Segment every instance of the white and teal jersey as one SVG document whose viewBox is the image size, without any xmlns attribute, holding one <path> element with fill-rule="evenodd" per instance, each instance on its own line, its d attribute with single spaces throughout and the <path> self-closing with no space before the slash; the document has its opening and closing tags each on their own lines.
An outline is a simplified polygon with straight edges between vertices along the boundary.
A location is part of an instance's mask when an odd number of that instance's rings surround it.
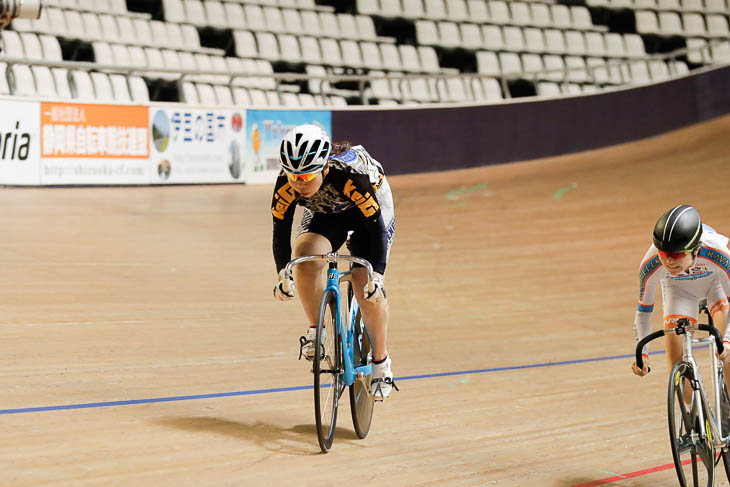
<svg viewBox="0 0 730 487">
<path fill-rule="evenodd" d="M 728 247 L 728 237 L 720 234 L 707 225 L 703 225 L 703 232 L 697 257 L 690 268 L 685 272 L 671 276 L 662 264 L 655 246 L 651 245 L 642 260 L 639 270 L 639 300 L 634 322 L 635 336 L 637 342 L 651 332 L 651 314 L 653 310 L 657 287 L 662 284 L 664 321 L 665 327 L 671 327 L 678 318 L 687 318 L 694 323 L 698 322 L 698 301 L 706 297 L 711 312 L 721 309 L 728 309 L 728 296 L 730 296 L 730 251 Z M 730 334 L 729 326 L 726 334 Z"/>
</svg>

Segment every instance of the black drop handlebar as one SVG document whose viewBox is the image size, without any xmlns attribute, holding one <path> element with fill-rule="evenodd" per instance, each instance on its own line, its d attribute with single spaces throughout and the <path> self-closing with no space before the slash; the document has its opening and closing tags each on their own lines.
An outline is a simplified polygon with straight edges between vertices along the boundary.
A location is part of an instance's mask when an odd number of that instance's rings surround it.
<svg viewBox="0 0 730 487">
<path fill-rule="evenodd" d="M 718 353 L 722 355 L 724 348 L 721 333 L 712 325 L 712 319 L 708 312 L 710 320 L 710 324 L 699 324 L 690 328 L 690 321 L 686 318 L 682 318 L 678 320 L 675 327 L 654 332 L 648 335 L 638 342 L 636 346 L 636 364 L 639 369 L 643 369 L 643 363 L 642 350 L 645 345 L 655 339 L 662 336 L 673 333 L 677 335 L 687 334 L 688 328 L 707 332 L 714 337 Z"/>
</svg>

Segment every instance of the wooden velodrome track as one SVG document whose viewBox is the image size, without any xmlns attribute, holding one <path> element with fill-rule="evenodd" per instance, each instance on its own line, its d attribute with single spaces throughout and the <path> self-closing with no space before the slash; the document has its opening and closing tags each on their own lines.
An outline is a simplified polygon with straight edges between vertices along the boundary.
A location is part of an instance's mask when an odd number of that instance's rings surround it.
<svg viewBox="0 0 730 487">
<path fill-rule="evenodd" d="M 356 440 L 346 401 L 342 404 L 334 447 L 328 455 L 319 453 L 314 427 L 311 375 L 306 364 L 297 361 L 298 339 L 306 325 L 298 304 L 273 301 L 274 266 L 271 254 L 270 186 L 25 189 L 1 189 L 0 287 L 2 346 L 0 357 L 0 485 L 218 485 L 559 486 L 598 485 L 643 486 L 676 485 L 666 431 L 666 366 L 663 354 L 651 356 L 654 372 L 641 380 L 630 373 L 638 266 L 656 218 L 668 208 L 682 202 L 697 205 L 705 221 L 724 233 L 730 232 L 728 185 L 730 116 L 645 141 L 571 156 L 469 170 L 390 178 L 396 200 L 397 232 L 386 280 L 392 311 L 390 350 L 400 390 L 377 409 L 368 439 Z M 388 168 L 388 154 L 373 154 Z"/>
</svg>

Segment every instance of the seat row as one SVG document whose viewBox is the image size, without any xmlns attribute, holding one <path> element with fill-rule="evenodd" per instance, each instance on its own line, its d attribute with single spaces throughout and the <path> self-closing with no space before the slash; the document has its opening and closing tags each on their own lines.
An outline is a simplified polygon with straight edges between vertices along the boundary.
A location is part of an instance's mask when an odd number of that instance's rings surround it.
<svg viewBox="0 0 730 487">
<path fill-rule="evenodd" d="M 10 65 L 0 62 L 0 95 L 24 96 L 66 100 L 75 99 L 90 101 L 128 103 L 149 103 L 149 94 L 147 86 L 140 76 L 126 76 L 122 74 L 109 74 L 101 72 L 71 71 L 61 68 L 49 68 L 45 66 Z M 285 92 L 280 94 L 275 91 L 237 86 L 217 85 L 200 82 L 184 81 L 179 84 L 180 94 L 180 101 L 193 105 L 298 106 L 347 106 L 345 98 L 335 96 L 315 96 L 310 94 Z"/>
<path fill-rule="evenodd" d="M 687 40 L 687 46 L 689 50 L 687 56 L 689 62 L 697 64 L 730 64 L 730 40 L 718 41 L 713 41 L 709 43 L 704 39 L 699 39 L 691 38 Z"/>
<path fill-rule="evenodd" d="M 293 7 L 301 9 L 320 10 L 331 10 L 331 7 L 321 6 L 316 4 L 315 0 L 227 0 L 228 2 L 244 4 L 259 4 L 263 6 Z"/>
<path fill-rule="evenodd" d="M 559 83 L 548 81 L 541 81 L 537 83 L 536 90 L 537 96 L 544 97 L 559 97 L 565 95 L 572 95 L 591 94 L 600 91 L 601 87 L 596 85 L 590 84 L 564 83 Z"/>
<path fill-rule="evenodd" d="M 91 100 L 111 102 L 133 103 L 144 103 L 149 102 L 149 94 L 147 86 L 143 79 L 138 76 L 126 76 L 122 74 L 111 74 L 54 68 L 16 64 L 10 66 L 0 60 L 0 95 L 39 97 L 46 99 L 77 99 L 86 101 Z"/>
<path fill-rule="evenodd" d="M 641 10 L 636 12 L 636 28 L 638 33 L 645 34 L 674 35 L 695 37 L 722 38 L 730 37 L 730 32 L 727 15 L 721 14 L 704 14 L 693 12 L 679 14 L 672 11 L 662 11 L 657 13 L 650 10 Z"/>
<path fill-rule="evenodd" d="M 730 8 L 726 0 L 587 0 L 587 6 L 606 7 L 616 9 L 633 9 L 670 10 L 682 12 L 727 13 Z"/>
<path fill-rule="evenodd" d="M 403 103 L 467 102 L 471 101 L 478 102 L 501 101 L 504 97 L 499 83 L 495 78 L 459 77 L 450 77 L 448 78 L 425 78 L 407 79 L 397 78 L 372 80 L 366 93 L 369 97 L 378 99 L 382 101 L 393 101 Z"/>
<path fill-rule="evenodd" d="M 337 96 L 319 96 L 306 93 L 277 92 L 269 90 L 249 89 L 243 87 L 211 84 L 199 82 L 184 81 L 179 85 L 181 102 L 193 105 L 249 106 L 292 107 L 347 106 L 347 102 L 344 98 Z"/>
<path fill-rule="evenodd" d="M 419 44 L 455 48 L 464 48 L 476 50 L 507 51 L 564 54 L 607 56 L 616 57 L 641 57 L 646 55 L 644 44 L 640 36 L 636 34 L 624 34 L 574 30 L 542 29 L 531 27 L 484 25 L 480 26 L 468 23 L 457 24 L 449 22 L 416 21 L 416 31 Z"/>
<path fill-rule="evenodd" d="M 46 6 L 54 6 L 70 9 L 74 9 L 84 11 L 103 13 L 107 13 L 115 15 L 122 15 L 145 16 L 144 14 L 134 13 L 128 11 L 125 0 L 56 0 Z"/>
<path fill-rule="evenodd" d="M 527 54 L 479 52 L 477 56 L 478 69 L 479 73 L 494 76 L 507 76 L 511 78 L 525 78 L 560 82 L 593 83 L 605 85 L 621 85 L 631 83 L 645 83 L 667 79 L 671 76 L 688 73 L 688 66 L 682 61 L 672 61 L 636 59 L 630 60 L 616 60 L 592 57 L 564 56 Z"/>
<path fill-rule="evenodd" d="M 373 19 L 368 16 L 326 11 L 302 10 L 252 4 L 242 4 L 213 0 L 164 0 L 165 10 L 165 17 L 168 22 L 187 23 L 202 27 L 226 28 L 281 33 L 304 34 L 322 37 L 374 40 L 377 36 Z"/>
<path fill-rule="evenodd" d="M 43 9 L 40 18 L 35 20 L 17 18 L 12 21 L 13 29 L 20 32 L 32 32 L 52 35 L 69 39 L 79 39 L 88 42 L 98 40 L 168 48 L 202 52 L 223 52 L 220 50 L 201 47 L 199 31 L 192 25 L 105 14 L 100 14 L 48 7 Z"/>
<path fill-rule="evenodd" d="M 273 62 L 280 61 L 320 65 L 343 68 L 356 68 L 395 70 L 405 70 L 419 72 L 437 72 L 441 69 L 439 65 L 438 56 L 433 47 L 388 43 L 380 43 L 367 41 L 341 40 L 284 34 L 276 34 L 264 32 L 234 31 L 234 43 L 237 56 L 244 57 L 262 58 Z"/>
<path fill-rule="evenodd" d="M 269 62 L 262 60 L 253 60 L 231 59 L 227 61 L 221 56 L 199 52 L 179 51 L 97 41 L 93 41 L 92 46 L 95 62 L 100 65 L 117 67 L 120 71 L 136 68 L 212 71 L 228 72 L 230 71 L 271 74 L 273 70 Z M 39 35 L 29 32 L 4 31 L 2 37 L 2 50 L 0 57 L 57 62 L 63 61 L 60 43 L 55 36 L 44 34 Z M 253 78 L 263 83 L 265 78 Z M 171 77 L 167 74 L 159 77 Z M 172 74 L 172 78 L 180 77 Z"/>
<path fill-rule="evenodd" d="M 20 59 L 41 60 L 53 62 L 59 62 L 63 61 L 62 50 L 58 39 L 54 36 L 46 34 L 37 35 L 31 32 L 19 32 L 7 30 L 2 32 L 0 58 L 5 57 Z"/>
<path fill-rule="evenodd" d="M 141 77 L 99 72 L 71 71 L 61 68 L 49 68 L 45 66 L 10 65 L 0 62 L 0 95 L 10 95 L 24 97 L 39 97 L 51 100 L 55 99 L 68 100 L 75 99 L 89 101 L 125 103 L 149 103 L 149 92 L 146 84 Z M 345 98 L 335 96 L 316 96 L 304 93 L 279 93 L 275 91 L 237 86 L 217 85 L 200 82 L 184 81 L 179 84 L 180 101 L 193 105 L 296 106 L 347 106 Z"/>
<path fill-rule="evenodd" d="M 55 0 L 53 4 L 64 8 L 103 13 L 111 13 L 125 15 L 129 14 L 138 16 L 140 13 L 127 11 L 126 0 Z M 227 0 L 228 2 L 241 4 L 245 3 L 249 4 L 253 3 L 265 6 L 286 7 L 291 8 L 329 11 L 330 8 L 317 6 L 314 0 L 261 0 L 257 1 L 251 0 Z M 140 15 L 149 16 L 144 14 Z"/>
<path fill-rule="evenodd" d="M 143 74 L 147 77 L 174 80 L 180 78 L 182 72 L 196 72 L 209 74 L 186 74 L 185 79 L 217 84 L 229 83 L 231 73 L 244 73 L 249 75 L 235 78 L 234 85 L 265 90 L 276 90 L 276 82 L 272 76 L 274 72 L 271 62 L 264 59 L 241 58 L 122 44 L 96 41 L 91 43 L 96 63 L 120 71 L 135 70 L 153 70 Z M 338 57 L 312 55 L 319 52 L 319 43 L 313 38 L 309 38 L 316 42 L 312 45 L 303 45 L 304 51 L 308 53 L 306 69 L 308 73 L 321 75 L 331 73 L 333 66 L 344 66 L 346 58 L 348 66 L 362 66 L 363 70 L 405 71 L 411 73 L 441 73 L 437 55 L 433 48 L 425 46 L 365 43 L 358 44 L 353 41 L 334 41 Z M 10 58 L 25 58 L 33 60 L 62 61 L 61 50 L 58 40 L 54 36 L 6 31 L 4 38 L 5 47 L 4 52 Z M 342 52 L 338 50 L 342 43 Z"/>
<path fill-rule="evenodd" d="M 563 28 L 564 29 L 605 29 L 593 24 L 589 10 L 583 5 L 568 6 L 563 4 L 535 2 L 493 0 L 489 1 L 479 0 L 446 0 L 445 9 L 438 8 L 438 15 L 432 10 L 430 14 L 423 8 L 419 0 L 395 0 L 357 0 L 358 13 L 389 17 L 400 17 L 438 21 L 442 20 L 455 22 L 488 23 L 503 25 L 513 25 Z"/>
<path fill-rule="evenodd" d="M 195 72 L 208 74 L 186 74 L 184 78 L 209 83 L 228 83 L 232 74 L 241 73 L 248 75 L 235 78 L 235 84 L 243 86 L 259 88 L 263 90 L 273 90 L 277 86 L 273 76 L 274 71 L 270 62 L 260 59 L 246 59 L 165 49 L 147 48 L 100 42 L 94 42 L 92 46 L 97 64 L 115 67 L 122 71 L 129 68 L 140 68 L 144 70 L 168 70 L 163 72 L 145 72 L 144 75 L 148 77 L 173 80 L 180 78 L 182 72 Z"/>
</svg>

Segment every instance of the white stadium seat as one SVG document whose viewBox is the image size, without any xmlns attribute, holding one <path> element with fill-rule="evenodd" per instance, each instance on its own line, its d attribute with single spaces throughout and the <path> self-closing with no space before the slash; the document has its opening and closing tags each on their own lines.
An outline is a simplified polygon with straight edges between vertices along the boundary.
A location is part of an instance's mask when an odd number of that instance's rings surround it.
<svg viewBox="0 0 730 487">
<path fill-rule="evenodd" d="M 61 68 L 53 68 L 51 69 L 55 83 L 56 91 L 59 97 L 65 99 L 71 99 L 72 97 L 69 79 L 69 73 L 67 69 Z"/>
<path fill-rule="evenodd" d="M 33 74 L 29 66 L 25 65 L 19 65 L 15 64 L 10 67 L 10 75 L 12 80 L 13 94 L 21 96 L 34 96 L 37 92 Z"/>
<path fill-rule="evenodd" d="M 71 90 L 74 98 L 80 100 L 94 100 L 96 99 L 93 82 L 88 72 L 75 70 L 70 72 Z"/>
<path fill-rule="evenodd" d="M 112 86 L 113 94 L 114 98 L 117 102 L 128 103 L 132 101 L 126 76 L 119 74 L 110 74 L 109 79 Z"/>
<path fill-rule="evenodd" d="M 128 78 L 131 98 L 133 102 L 141 103 L 145 103 L 149 102 L 149 93 L 147 85 L 143 79 L 139 76 L 132 76 Z"/>
<path fill-rule="evenodd" d="M 33 66 L 31 67 L 37 90 L 37 95 L 46 98 L 54 98 L 58 96 L 57 93 L 55 83 L 52 72 L 47 66 Z"/>
<path fill-rule="evenodd" d="M 1 61 L 0 62 L 0 95 L 7 95 L 11 94 L 10 86 L 8 82 L 6 74 L 7 68 L 7 64 Z"/>
<path fill-rule="evenodd" d="M 111 83 L 107 74 L 99 72 L 91 72 L 90 75 L 92 83 L 94 87 L 95 97 L 96 101 L 111 102 L 115 101 L 114 92 Z"/>
<path fill-rule="evenodd" d="M 195 85 L 192 81 L 183 81 L 180 85 L 180 90 L 181 92 L 180 97 L 181 101 L 187 104 L 195 105 L 199 104 L 199 99 L 198 92 Z"/>
</svg>

